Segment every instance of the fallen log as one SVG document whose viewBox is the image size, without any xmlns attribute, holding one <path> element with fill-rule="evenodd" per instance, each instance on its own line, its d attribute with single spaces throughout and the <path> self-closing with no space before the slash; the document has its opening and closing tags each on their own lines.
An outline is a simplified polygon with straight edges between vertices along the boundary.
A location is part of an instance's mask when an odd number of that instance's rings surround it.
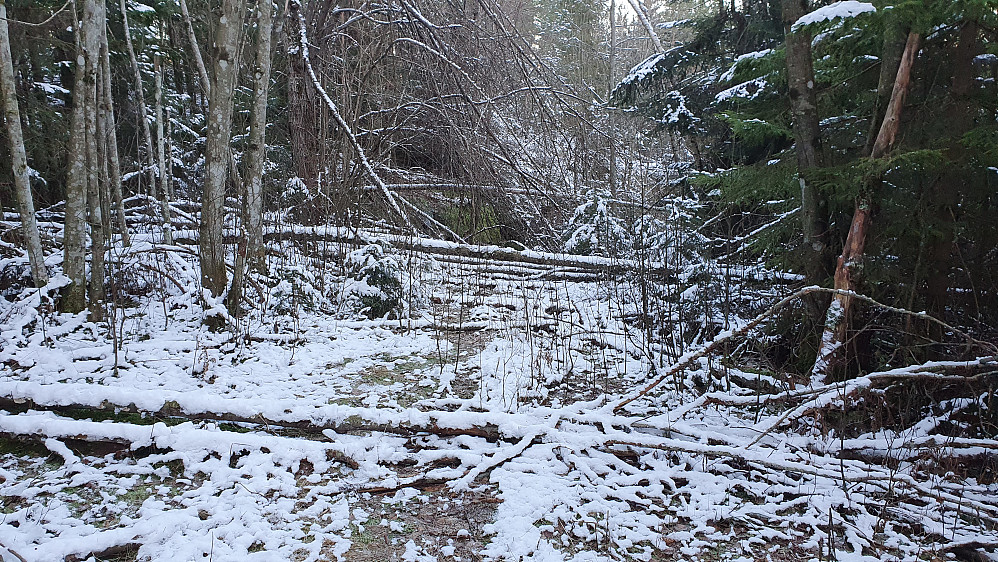
<svg viewBox="0 0 998 562">
<path fill-rule="evenodd" d="M 328 423 L 317 423 L 310 420 L 290 420 L 268 417 L 263 415 L 245 416 L 229 412 L 190 411 L 174 401 L 166 401 L 161 408 L 154 410 L 141 409 L 133 403 L 123 404 L 105 400 L 98 404 L 48 404 L 24 397 L 14 398 L 6 396 L 0 398 L 0 409 L 19 414 L 31 410 L 50 412 L 77 419 L 91 411 L 94 418 L 103 419 L 124 414 L 137 414 L 152 421 L 176 420 L 206 422 L 225 422 L 250 425 L 278 433 L 282 430 L 295 430 L 306 435 L 319 436 L 326 430 L 341 434 L 376 432 L 407 436 L 422 434 L 432 434 L 444 437 L 466 435 L 483 438 L 490 441 L 516 439 L 503 434 L 495 424 L 490 423 L 464 428 L 442 426 L 436 423 L 379 423 L 353 416 L 342 422 Z"/>
<path fill-rule="evenodd" d="M 658 276 L 669 274 L 669 268 L 663 263 L 643 263 L 638 260 L 616 259 L 597 256 L 578 256 L 569 254 L 521 250 L 500 246 L 463 244 L 440 240 L 392 234 L 374 234 L 342 228 L 302 227 L 303 228 L 273 230 L 264 234 L 267 241 L 279 241 L 298 240 L 314 242 L 318 241 L 347 244 L 355 246 L 379 243 L 387 243 L 399 249 L 429 254 L 487 261 L 499 261 L 557 267 L 577 268 L 588 271 L 597 271 L 606 274 L 618 274 L 636 271 Z M 195 231 L 177 231 L 174 235 L 175 244 L 199 244 L 199 233 Z M 223 237 L 223 243 L 235 245 L 239 241 L 238 236 L 232 231 Z"/>
</svg>

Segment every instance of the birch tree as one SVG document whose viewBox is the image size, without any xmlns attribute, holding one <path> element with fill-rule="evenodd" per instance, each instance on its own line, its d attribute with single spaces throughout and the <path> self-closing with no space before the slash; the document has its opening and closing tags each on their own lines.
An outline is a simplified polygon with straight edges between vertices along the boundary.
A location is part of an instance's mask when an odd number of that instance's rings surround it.
<svg viewBox="0 0 998 562">
<path fill-rule="evenodd" d="M 214 80 L 210 89 L 205 155 L 206 167 L 205 182 L 202 200 L 202 218 L 200 228 L 200 248 L 202 285 L 215 298 L 221 297 L 226 290 L 227 276 L 225 265 L 225 253 L 222 239 L 224 211 L 225 189 L 230 158 L 229 146 L 233 104 L 233 94 L 238 74 L 238 49 L 242 24 L 243 2 L 239 0 L 223 0 L 215 38 Z M 221 326 L 216 316 L 207 319 L 208 324 L 216 328 Z"/>
<path fill-rule="evenodd" d="M 118 151 L 112 88 L 112 83 L 107 28 L 105 24 L 101 30 L 100 63 L 100 72 L 102 81 L 101 114 L 105 123 L 103 142 L 107 154 L 106 162 L 109 172 L 108 179 L 114 200 L 118 225 L 121 235 L 122 245 L 127 246 L 131 244 L 126 221 L 119 156 Z M 103 19 L 106 21 L 106 11 Z"/>
<path fill-rule="evenodd" d="M 40 288 L 48 284 L 48 275 L 45 266 L 41 242 L 36 220 L 28 172 L 28 168 L 15 86 L 7 20 L 5 0 L 0 0 L 0 95 L 3 99 L 4 116 L 10 148 L 14 187 L 22 224 L 22 233 L 33 280 L 36 286 Z"/>
<path fill-rule="evenodd" d="M 155 87 L 155 111 L 157 138 L 156 144 L 157 156 L 157 175 L 159 182 L 159 190 L 161 197 L 161 211 L 163 223 L 163 240 L 165 244 L 172 245 L 173 239 L 171 221 L 170 198 L 167 186 L 166 143 L 164 135 L 163 88 L 163 74 L 161 62 L 161 55 L 157 54 L 154 57 Z"/>
</svg>

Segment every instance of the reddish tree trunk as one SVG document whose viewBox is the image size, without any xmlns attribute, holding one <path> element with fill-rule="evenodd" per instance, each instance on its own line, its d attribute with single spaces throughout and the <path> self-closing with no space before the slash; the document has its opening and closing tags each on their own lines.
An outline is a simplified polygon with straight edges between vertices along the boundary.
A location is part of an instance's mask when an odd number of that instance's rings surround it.
<svg viewBox="0 0 998 562">
<path fill-rule="evenodd" d="M 874 200 L 873 190 L 878 182 L 874 181 L 869 185 L 865 186 L 857 200 L 853 218 L 843 251 L 837 262 L 834 278 L 834 287 L 839 290 L 856 292 L 860 281 L 866 241 L 872 224 L 871 210 Z M 846 349 L 848 333 L 854 308 L 854 300 L 849 294 L 835 294 L 827 312 L 823 334 L 812 375 L 823 378 L 841 372 L 846 362 Z M 883 158 L 895 144 L 899 130 L 902 110 L 910 87 L 911 70 L 919 49 L 921 36 L 917 33 L 910 32 L 895 80 L 889 104 L 871 153 L 871 158 Z"/>
</svg>

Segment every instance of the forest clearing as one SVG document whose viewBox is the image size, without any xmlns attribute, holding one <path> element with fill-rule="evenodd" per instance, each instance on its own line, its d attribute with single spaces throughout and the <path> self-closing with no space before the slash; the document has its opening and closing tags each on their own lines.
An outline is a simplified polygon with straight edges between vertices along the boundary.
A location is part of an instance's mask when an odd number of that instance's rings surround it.
<svg viewBox="0 0 998 562">
<path fill-rule="evenodd" d="M 232 0 L 0 0 L 0 92 L 4 106 L 0 183 L 0 561 L 681 561 L 998 561 L 998 220 L 998 3 L 991 0 L 870 2 L 627 0 L 309 1 Z"/>
</svg>

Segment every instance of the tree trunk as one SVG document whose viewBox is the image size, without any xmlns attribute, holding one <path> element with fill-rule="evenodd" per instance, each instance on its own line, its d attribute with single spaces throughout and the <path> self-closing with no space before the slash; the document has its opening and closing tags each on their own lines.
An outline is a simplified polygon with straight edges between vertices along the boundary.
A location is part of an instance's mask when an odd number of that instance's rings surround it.
<svg viewBox="0 0 998 562">
<path fill-rule="evenodd" d="M 865 185 L 857 199 L 851 226 L 841 255 L 838 259 L 834 277 L 835 289 L 856 292 L 859 286 L 866 241 L 871 224 L 871 211 L 874 200 L 873 192 L 878 182 L 874 181 L 872 185 Z M 812 375 L 823 378 L 841 373 L 845 365 L 847 337 L 852 317 L 854 300 L 849 294 L 836 294 L 827 311 L 824 329 Z M 870 156 L 875 159 L 884 157 L 894 145 L 899 130 L 901 114 L 910 86 L 911 69 L 918 52 L 921 36 L 917 33 L 910 31 L 894 83 L 890 100 L 879 132 Z"/>
<path fill-rule="evenodd" d="M 76 59 L 71 132 L 69 148 L 69 161 L 67 167 L 63 271 L 70 281 L 70 285 L 64 291 L 62 301 L 62 311 L 77 314 L 86 307 L 86 207 L 87 178 L 86 171 L 86 133 L 84 113 L 85 109 L 86 89 L 84 55 L 79 20 L 74 2 L 74 37 L 76 45 Z"/>
<path fill-rule="evenodd" d="M 83 7 L 82 41 L 85 68 L 84 75 L 84 110 L 86 149 L 88 222 L 90 227 L 91 247 L 91 263 L 89 293 L 90 320 L 97 321 L 103 319 L 104 288 L 104 257 L 106 243 L 102 213 L 102 187 L 99 176 L 102 156 L 98 141 L 98 87 L 100 36 L 104 21 L 102 11 L 96 0 L 84 0 Z"/>
<path fill-rule="evenodd" d="M 792 24 L 808 12 L 806 0 L 782 0 L 783 20 L 786 36 L 786 63 L 798 168 L 798 176 L 801 189 L 801 215 L 804 244 L 806 283 L 815 285 L 824 283 L 830 272 L 827 207 L 827 200 L 807 180 L 807 171 L 824 166 L 820 134 L 811 46 L 811 35 L 805 31 L 792 32 Z M 825 300 L 824 295 L 814 294 L 806 300 L 814 324 L 820 323 Z"/>
<path fill-rule="evenodd" d="M 871 153 L 881 125 L 885 109 L 889 103 L 893 86 L 905 47 L 905 32 L 895 10 L 891 9 L 885 12 L 884 21 L 885 26 L 879 74 L 877 94 L 871 120 L 871 124 L 865 149 L 865 153 Z"/>
<path fill-rule="evenodd" d="M 222 239 L 225 190 L 230 159 L 229 146 L 235 84 L 238 77 L 237 58 L 238 46 L 242 24 L 243 4 L 241 0 L 223 0 L 215 38 L 214 80 L 210 89 L 205 155 L 206 163 L 206 175 L 202 203 L 202 219 L 200 229 L 200 250 L 203 287 L 209 290 L 213 297 L 221 297 L 225 291 L 227 283 L 224 248 Z M 216 315 L 205 320 L 211 327 L 220 328 L 221 323 Z"/>
<path fill-rule="evenodd" d="M 197 69 L 203 95 L 203 100 L 208 100 L 210 97 L 211 81 L 208 75 L 207 71 L 196 36 L 186 0 L 179 0 L 182 15 L 190 44 L 191 50 Z"/>
<path fill-rule="evenodd" d="M 13 180 L 22 226 L 22 233 L 31 271 L 33 281 L 38 288 L 44 287 L 48 282 L 48 276 L 44 261 L 44 256 L 36 220 L 28 172 L 28 168 L 15 86 L 7 20 L 5 1 L 0 0 L 0 95 L 3 99 L 4 116 L 6 124 L 6 131 L 10 146 Z"/>
<path fill-rule="evenodd" d="M 172 245 L 173 241 L 169 195 L 167 187 L 166 154 L 165 148 L 166 144 L 164 132 L 163 91 L 163 75 L 160 57 L 157 53 L 154 57 L 155 85 L 155 111 L 157 142 L 157 175 L 159 182 L 159 189 L 161 196 L 161 211 L 163 223 L 163 240 L 165 244 Z"/>
<path fill-rule="evenodd" d="M 311 190 L 319 188 L 319 177 L 322 166 L 321 158 L 322 148 L 327 142 L 326 120 L 322 118 L 322 108 L 319 103 L 317 93 L 308 76 L 301 58 L 297 56 L 290 56 L 287 65 L 288 112 L 289 138 L 295 175 Z"/>
<path fill-rule="evenodd" d="M 272 17 L 273 5 L 272 0 L 256 0 L 258 12 L 256 66 L 254 74 L 254 99 L 250 125 L 248 161 L 244 186 L 244 218 L 243 223 L 244 235 L 237 253 L 234 275 L 228 306 L 231 314 L 238 316 L 242 295 L 243 279 L 247 266 L 253 271 L 263 270 L 266 255 L 263 237 L 263 176 L 267 153 L 266 138 L 267 112 L 271 67 L 271 50 L 273 26 Z"/>
<path fill-rule="evenodd" d="M 101 36 L 100 63 L 100 68 L 103 85 L 103 95 L 101 101 L 103 105 L 102 114 L 106 124 L 105 139 L 107 155 L 107 164 L 109 168 L 109 180 L 116 209 L 117 220 L 123 246 L 130 246 L 130 239 L 125 215 L 120 164 L 117 142 L 116 126 L 113 101 L 111 71 L 109 56 L 109 48 L 106 25 L 103 27 Z"/>
<path fill-rule="evenodd" d="M 263 181 L 264 167 L 267 156 L 266 134 L 268 101 L 271 69 L 272 36 L 273 28 L 272 16 L 273 10 L 272 0 L 258 0 L 258 22 L 257 67 L 255 71 L 253 112 L 251 117 L 246 185 L 246 212 L 247 256 L 249 267 L 255 270 L 261 270 L 265 256 L 262 219 L 263 209 Z"/>
<path fill-rule="evenodd" d="M 152 197 L 156 198 L 155 166 L 153 152 L 152 136 L 149 125 L 145 102 L 142 78 L 131 37 L 127 13 L 126 0 L 120 0 L 120 7 L 122 14 L 126 46 L 129 56 L 133 73 L 135 102 L 138 109 L 142 132 L 146 147 L 145 160 L 149 175 L 149 193 Z"/>
</svg>

